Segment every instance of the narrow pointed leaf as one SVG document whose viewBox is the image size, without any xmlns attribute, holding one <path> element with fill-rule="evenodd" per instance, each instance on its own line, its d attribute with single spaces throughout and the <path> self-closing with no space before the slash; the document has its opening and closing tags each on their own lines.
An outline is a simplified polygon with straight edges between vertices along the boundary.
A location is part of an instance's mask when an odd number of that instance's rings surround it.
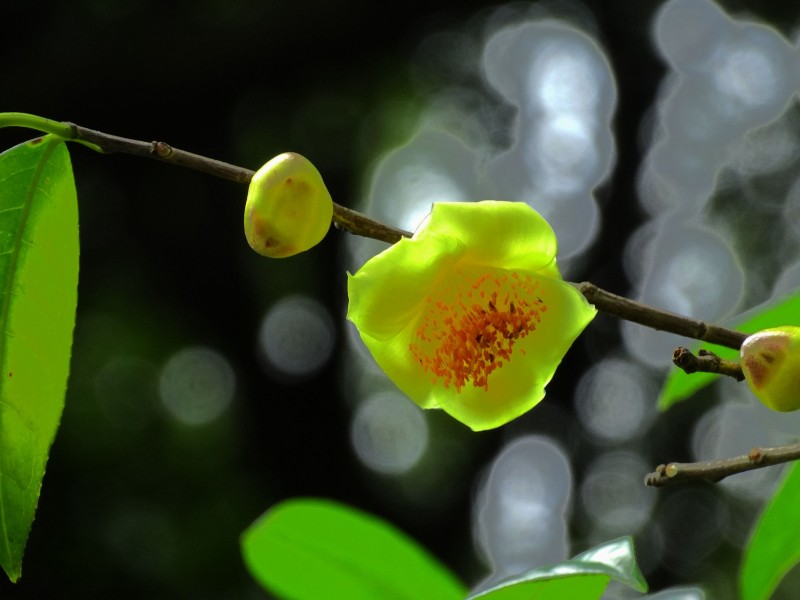
<svg viewBox="0 0 800 600">
<path fill-rule="evenodd" d="M 13 582 L 20 578 L 22 557 L 37 505 L 46 463 L 61 417 L 68 373 L 77 299 L 78 257 L 78 220 L 76 192 L 68 153 L 63 142 L 48 136 L 18 146 L 0 154 L 0 509 L 0 564 Z"/>
<path fill-rule="evenodd" d="M 800 325 L 800 289 L 746 312 L 733 322 L 732 328 L 745 333 L 750 334 L 764 329 L 786 325 Z M 685 399 L 714 381 L 719 375 L 701 373 L 687 374 L 680 369 L 674 367 L 665 381 L 658 399 L 658 408 L 662 411 Z M 733 349 L 706 343 L 696 343 L 692 349 L 695 353 L 700 348 L 707 349 L 728 360 L 738 360 L 739 352 Z"/>
<path fill-rule="evenodd" d="M 640 592 L 646 592 L 648 587 L 635 560 L 633 544 L 630 537 L 624 537 L 604 544 L 557 565 L 535 569 L 507 579 L 489 589 L 470 596 L 466 600 L 560 600 L 566 598 L 580 598 L 584 600 L 599 599 L 610 581 L 614 579 Z"/>
<path fill-rule="evenodd" d="M 295 600 L 317 600 L 321 598 L 346 598 L 350 600 L 417 600 L 421 599 L 462 600 L 467 591 L 455 576 L 407 536 L 382 520 L 349 507 L 329 501 L 314 499 L 295 499 L 280 504 L 270 510 L 243 533 L 241 544 L 245 564 L 252 575 L 264 588 L 279 598 Z"/>
<path fill-rule="evenodd" d="M 794 463 L 788 470 L 782 482 L 759 516 L 744 553 L 740 576 L 741 600 L 764 600 L 770 597 L 786 573 L 800 561 L 800 545 L 797 540 L 800 529 L 800 511 L 798 511 L 798 500 L 800 496 L 800 463 Z"/>
</svg>

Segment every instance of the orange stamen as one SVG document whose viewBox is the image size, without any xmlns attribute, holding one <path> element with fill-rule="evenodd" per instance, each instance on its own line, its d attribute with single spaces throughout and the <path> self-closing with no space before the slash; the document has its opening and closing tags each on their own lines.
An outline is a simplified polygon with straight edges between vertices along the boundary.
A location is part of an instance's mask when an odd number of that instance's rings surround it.
<svg viewBox="0 0 800 600">
<path fill-rule="evenodd" d="M 540 320 L 540 314 L 548 309 L 536 292 L 539 284 L 528 275 L 522 276 L 515 272 L 493 278 L 488 273 L 475 278 L 457 271 L 456 276 L 462 280 L 455 287 L 447 287 L 426 298 L 423 315 L 416 332 L 417 341 L 408 348 L 427 374 L 431 374 L 433 383 L 441 382 L 446 389 L 452 384 L 459 393 L 467 383 L 488 391 L 488 377 L 510 359 L 516 342 L 535 330 Z M 474 298 L 472 290 L 479 293 Z"/>
</svg>

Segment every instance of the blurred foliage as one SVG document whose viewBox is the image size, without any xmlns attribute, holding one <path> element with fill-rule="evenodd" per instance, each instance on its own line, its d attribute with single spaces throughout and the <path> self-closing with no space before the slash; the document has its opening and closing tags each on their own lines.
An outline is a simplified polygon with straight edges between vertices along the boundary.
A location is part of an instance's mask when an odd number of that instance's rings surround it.
<svg viewBox="0 0 800 600">
<path fill-rule="evenodd" d="M 800 464 L 796 463 L 787 469 L 782 482 L 759 516 L 744 554 L 740 575 L 740 581 L 742 600 L 765 600 L 771 596 L 785 575 L 800 562 L 800 550 L 797 543 L 797 533 L 800 528 L 800 512 L 797 505 L 797 500 L 800 495 Z"/>
</svg>

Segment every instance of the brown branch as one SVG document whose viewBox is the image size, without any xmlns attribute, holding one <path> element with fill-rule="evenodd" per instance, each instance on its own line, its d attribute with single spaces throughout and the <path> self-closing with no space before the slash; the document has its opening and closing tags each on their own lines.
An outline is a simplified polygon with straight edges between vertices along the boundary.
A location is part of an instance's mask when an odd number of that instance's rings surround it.
<svg viewBox="0 0 800 600">
<path fill-rule="evenodd" d="M 72 140 L 79 141 L 94 145 L 106 153 L 123 153 L 155 159 L 195 170 L 238 183 L 247 184 L 252 178 L 254 171 L 175 148 L 164 142 L 147 142 L 120 137 L 85 128 L 72 123 L 65 123 L 70 127 Z M 355 234 L 380 240 L 389 243 L 395 243 L 403 237 L 411 237 L 411 233 L 381 223 L 353 210 L 334 203 L 333 223 L 337 227 Z"/>
<path fill-rule="evenodd" d="M 746 455 L 721 460 L 691 463 L 679 463 L 675 462 L 659 465 L 653 473 L 649 473 L 645 478 L 645 486 L 660 487 L 670 484 L 697 481 L 703 481 L 715 483 L 731 475 L 800 459 L 800 443 L 783 446 L 768 448 L 754 448 Z"/>
<path fill-rule="evenodd" d="M 606 291 L 588 282 L 576 285 L 590 303 L 594 304 L 601 312 L 656 329 L 670 332 L 687 337 L 738 349 L 747 336 L 741 333 L 678 315 L 633 301 Z M 147 142 L 120 137 L 85 128 L 72 123 L 63 123 L 69 130 L 68 138 L 83 143 L 107 153 L 125 153 L 154 159 L 192 169 L 239 183 L 247 184 L 255 173 L 251 170 L 181 150 L 162 142 Z M 354 234 L 380 240 L 392 244 L 405 237 L 411 237 L 411 233 L 382 223 L 354 210 L 334 203 L 333 222 L 335 226 Z"/>
<path fill-rule="evenodd" d="M 703 349 L 699 350 L 696 357 L 688 348 L 678 346 L 674 351 L 672 359 L 674 364 L 688 374 L 699 372 L 704 372 L 729 376 L 740 382 L 744 380 L 744 376 L 741 365 L 738 361 L 732 361 L 724 359 L 712 352 Z"/>
<path fill-rule="evenodd" d="M 601 312 L 655 329 L 736 349 L 740 347 L 748 335 L 642 304 L 604 290 L 589 282 L 574 284 L 592 305 Z M 106 153 L 125 153 L 159 160 L 192 169 L 242 184 L 250 183 L 254 171 L 178 149 L 163 142 L 146 142 L 124 138 L 81 127 L 71 123 L 64 123 L 70 130 L 70 139 L 82 142 Z M 775 448 L 753 449 L 748 455 L 724 460 L 694 463 L 671 463 L 659 466 L 644 479 L 647 486 L 656 486 L 696 480 L 716 482 L 732 474 L 785 462 L 800 458 L 800 444 Z M 355 234 L 380 240 L 392 244 L 405 237 L 411 237 L 412 233 L 386 225 L 356 211 L 334 203 L 333 222 L 336 227 Z M 696 357 L 684 348 L 678 348 L 673 357 L 674 363 L 689 373 L 701 371 L 730 375 L 738 380 L 744 379 L 738 363 L 723 360 L 710 352 L 700 351 Z"/>
<path fill-rule="evenodd" d="M 363 214 L 356 211 L 334 203 L 334 208 L 333 221 L 337 228 L 345 230 L 363 236 L 394 244 L 404 237 L 411 237 L 412 233 L 385 225 L 368 217 Z"/>
<path fill-rule="evenodd" d="M 163 142 L 146 142 L 119 137 L 92 130 L 70 123 L 60 123 L 21 113 L 6 113 L 6 124 L 31 127 L 83 143 L 96 150 L 107 153 L 117 152 L 152 158 L 192 169 L 239 183 L 249 183 L 254 171 L 174 148 Z M 745 334 L 648 306 L 604 290 L 589 282 L 574 284 L 590 303 L 601 312 L 655 329 L 732 348 L 739 349 L 746 338 Z M 774 448 L 754 448 L 748 455 L 715 461 L 692 463 L 671 463 L 659 466 L 645 478 L 646 485 L 655 487 L 673 483 L 701 480 L 715 482 L 733 474 L 786 462 L 800 458 L 800 444 Z M 409 232 L 386 225 L 348 208 L 334 203 L 333 221 L 336 226 L 352 233 L 392 243 L 411 236 Z M 712 353 L 701 350 L 696 357 L 687 349 L 679 347 L 673 355 L 673 362 L 688 373 L 701 371 L 729 375 L 740 381 L 744 378 L 738 363 L 724 360 Z"/>
<path fill-rule="evenodd" d="M 598 310 L 607 314 L 646 326 L 656 330 L 667 331 L 675 334 L 732 348 L 739 349 L 746 338 L 747 334 L 710 324 L 646 305 L 611 293 L 589 282 L 578 283 L 578 288 L 590 303 L 595 305 Z"/>
</svg>

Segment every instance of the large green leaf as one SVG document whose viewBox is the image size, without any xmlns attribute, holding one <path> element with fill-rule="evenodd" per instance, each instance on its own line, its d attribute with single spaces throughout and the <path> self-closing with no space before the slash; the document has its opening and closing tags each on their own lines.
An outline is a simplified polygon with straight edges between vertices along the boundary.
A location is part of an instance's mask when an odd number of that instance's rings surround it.
<svg viewBox="0 0 800 600">
<path fill-rule="evenodd" d="M 769 598 L 782 579 L 790 569 L 800 562 L 800 511 L 797 506 L 800 499 L 800 463 L 794 463 L 788 470 L 782 482 L 764 509 L 757 521 L 744 553 L 740 576 L 741 600 L 763 600 Z"/>
<path fill-rule="evenodd" d="M 78 261 L 78 216 L 76 192 L 68 153 L 63 142 L 48 136 L 18 146 L 0 154 L 0 333 L 0 513 L 0 563 L 11 580 L 16 581 L 20 577 L 22 557 L 37 505 L 48 454 L 60 421 L 66 388 L 77 299 Z"/>
<path fill-rule="evenodd" d="M 411 539 L 382 520 L 347 506 L 321 499 L 295 499 L 281 503 L 270 510 L 244 532 L 241 543 L 245 563 L 250 572 L 262 586 L 280 598 L 295 600 L 343 599 L 354 600 L 417 600 L 421 599 L 462 600 L 466 590 L 456 577 Z"/>
<path fill-rule="evenodd" d="M 768 328 L 786 325 L 800 325 L 800 289 L 748 311 L 733 322 L 733 329 L 749 334 Z M 696 373 L 688 375 L 680 369 L 676 368 L 670 372 L 663 386 L 658 399 L 658 409 L 665 410 L 676 403 L 687 398 L 715 380 L 719 376 L 707 373 Z M 701 348 L 705 348 L 728 360 L 738 360 L 739 354 L 737 350 L 706 343 L 696 343 L 691 350 L 696 351 Z"/>
<path fill-rule="evenodd" d="M 511 577 L 491 588 L 470 596 L 467 600 L 561 600 L 567 598 L 579 598 L 583 600 L 599 599 L 603 594 L 610 580 L 614 579 L 639 591 L 646 592 L 648 588 L 636 562 L 631 537 L 623 537 L 604 544 L 557 565 L 535 569 L 518 576 Z"/>
</svg>

